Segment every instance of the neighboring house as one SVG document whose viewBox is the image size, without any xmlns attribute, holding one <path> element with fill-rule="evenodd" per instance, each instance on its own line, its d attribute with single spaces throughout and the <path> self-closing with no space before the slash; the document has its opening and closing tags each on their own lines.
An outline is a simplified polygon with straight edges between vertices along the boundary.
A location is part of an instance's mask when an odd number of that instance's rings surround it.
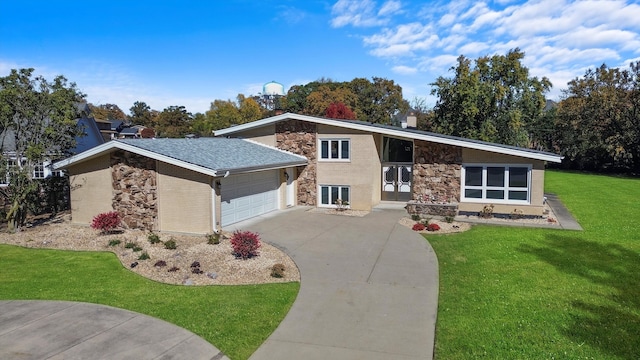
<svg viewBox="0 0 640 360">
<path fill-rule="evenodd" d="M 307 158 L 251 141 L 239 139 L 214 138 L 184 139 L 116 139 L 55 164 L 54 168 L 68 170 L 71 187 L 72 222 L 78 224 L 89 224 L 94 216 L 100 213 L 115 210 L 120 212 L 127 227 L 170 232 L 209 233 L 239 221 L 263 214 L 293 204 L 293 176 L 287 178 L 284 173 L 293 173 L 293 168 L 307 164 Z"/>
<path fill-rule="evenodd" d="M 82 128 L 83 132 L 82 136 L 76 138 L 76 146 L 70 151 L 73 153 L 80 153 L 105 142 L 94 118 L 90 116 L 90 109 L 86 103 L 77 103 L 76 106 L 79 110 L 80 116 L 76 121 L 78 126 Z M 3 156 L 8 157 L 7 166 L 14 166 L 18 163 L 15 154 L 16 147 L 15 132 L 9 128 L 0 133 L 0 146 Z M 53 176 L 59 176 L 61 173 L 52 169 L 50 159 L 35 165 L 32 175 L 32 179 L 44 179 Z M 10 178 L 0 179 L 0 186 L 5 186 L 9 184 Z"/>
<path fill-rule="evenodd" d="M 309 159 L 306 166 L 296 168 L 296 204 L 323 207 L 334 207 L 338 199 L 348 202 L 352 209 L 370 210 L 382 201 L 414 201 L 426 203 L 451 204 L 460 212 L 479 212 L 485 205 L 493 204 L 495 213 L 510 213 L 517 209 L 526 215 L 542 215 L 544 199 L 543 193 L 545 162 L 561 162 L 562 157 L 556 154 L 415 130 L 410 123 L 407 128 L 381 125 L 360 121 L 338 120 L 287 113 L 217 131 L 214 135 L 246 138 L 301 155 Z"/>
<path fill-rule="evenodd" d="M 123 214 L 127 226 L 165 231 L 207 233 L 270 211 L 297 205 L 335 207 L 339 199 L 355 210 L 370 210 L 382 201 L 446 204 L 461 212 L 479 212 L 486 204 L 495 204 L 494 212 L 508 214 L 518 209 L 525 215 L 543 215 L 543 191 L 545 162 L 561 162 L 561 155 L 419 131 L 414 129 L 372 124 L 367 122 L 330 119 L 288 113 L 216 131 L 216 135 L 229 137 L 190 139 L 132 139 L 114 140 L 55 164 L 55 169 L 66 168 L 70 174 L 73 223 L 88 224 L 96 214 L 116 209 Z"/>
<path fill-rule="evenodd" d="M 115 136 L 116 132 L 112 130 L 112 125 L 110 121 L 106 120 L 101 120 L 95 119 L 95 121 L 99 130 L 102 135 L 102 137 L 105 142 L 110 140 Z"/>
</svg>

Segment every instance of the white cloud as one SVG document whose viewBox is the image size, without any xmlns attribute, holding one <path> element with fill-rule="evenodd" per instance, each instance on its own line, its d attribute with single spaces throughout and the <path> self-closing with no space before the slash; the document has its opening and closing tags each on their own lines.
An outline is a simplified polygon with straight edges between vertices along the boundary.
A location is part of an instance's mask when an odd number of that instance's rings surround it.
<svg viewBox="0 0 640 360">
<path fill-rule="evenodd" d="M 396 66 L 392 67 L 392 71 L 399 74 L 404 75 L 412 75 L 418 72 L 418 68 L 401 65 Z"/>
<path fill-rule="evenodd" d="M 283 20 L 289 24 L 296 24 L 301 22 L 307 17 L 307 13 L 300 9 L 293 7 L 285 6 L 281 6 L 277 14 L 276 20 Z"/>
<path fill-rule="evenodd" d="M 378 16 L 383 16 L 392 15 L 397 13 L 400 12 L 400 11 L 402 7 L 400 1 L 388 0 L 390 1 L 385 2 L 382 6 L 378 12 Z"/>
<path fill-rule="evenodd" d="M 337 28 L 349 25 L 356 27 L 366 27 L 384 25 L 388 20 L 384 18 L 380 18 L 376 16 L 375 7 L 375 3 L 370 0 L 340 0 L 333 5 L 332 10 L 333 19 L 331 21 L 331 25 Z"/>
<path fill-rule="evenodd" d="M 382 32 L 372 36 L 364 38 L 364 43 L 375 48 L 371 53 L 377 56 L 384 57 L 388 57 L 410 55 L 419 50 L 426 50 L 434 43 L 438 41 L 437 35 L 432 32 L 430 26 L 424 26 L 418 23 L 410 23 L 412 24 L 401 25 L 394 29 L 386 29 Z"/>
<path fill-rule="evenodd" d="M 454 0 L 447 2 L 439 2 L 412 6 L 405 3 L 402 10 L 402 22 L 397 16 L 390 24 L 374 26 L 374 31 L 362 35 L 363 44 L 372 49 L 368 52 L 374 56 L 391 60 L 389 67 L 393 72 L 399 73 L 408 69 L 417 69 L 419 73 L 431 74 L 433 78 L 446 73 L 460 54 L 473 58 L 484 55 L 502 54 L 519 47 L 526 55 L 522 63 L 537 71 L 547 71 L 552 75 L 556 88 L 566 87 L 566 80 L 583 75 L 585 69 L 606 63 L 611 66 L 617 66 L 624 59 L 633 59 L 640 56 L 640 4 L 630 0 L 540 0 L 523 2 L 512 0 L 484 1 Z M 363 1 L 370 6 L 375 7 L 371 1 Z"/>
</svg>

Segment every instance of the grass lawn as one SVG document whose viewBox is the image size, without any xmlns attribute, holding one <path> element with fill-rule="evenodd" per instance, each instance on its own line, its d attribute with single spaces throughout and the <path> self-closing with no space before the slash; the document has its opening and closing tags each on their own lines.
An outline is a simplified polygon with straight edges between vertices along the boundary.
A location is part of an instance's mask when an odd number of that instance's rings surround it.
<svg viewBox="0 0 640 360">
<path fill-rule="evenodd" d="M 427 235 L 438 257 L 440 268 L 440 290 L 436 340 L 436 357 L 442 359 L 640 359 L 640 179 L 634 179 L 553 171 L 546 171 L 545 191 L 557 194 L 577 219 L 585 231 L 554 230 L 487 226 L 476 226 L 467 232 L 455 235 Z"/>
<path fill-rule="evenodd" d="M 134 311 L 160 318 L 192 331 L 213 344 L 232 359 L 247 359 L 275 329 L 291 307 L 299 290 L 299 283 L 238 286 L 208 286 L 204 287 L 167 285 L 148 280 L 123 268 L 114 254 L 105 252 L 78 252 L 54 250 L 30 249 L 7 245 L 0 245 L 0 299 L 47 299 L 77 301 L 104 304 Z"/>
</svg>

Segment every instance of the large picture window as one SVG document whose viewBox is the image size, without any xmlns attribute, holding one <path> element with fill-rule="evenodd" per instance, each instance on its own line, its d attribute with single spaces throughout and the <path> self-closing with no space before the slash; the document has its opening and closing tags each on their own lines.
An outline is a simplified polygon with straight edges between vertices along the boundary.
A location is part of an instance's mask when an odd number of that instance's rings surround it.
<svg viewBox="0 0 640 360">
<path fill-rule="evenodd" d="M 332 160 L 337 161 L 350 159 L 350 141 L 347 139 L 320 139 L 320 160 Z"/>
<path fill-rule="evenodd" d="M 320 206 L 327 207 L 332 207 L 336 206 L 339 199 L 347 208 L 350 201 L 350 189 L 348 186 L 332 185 L 321 185 L 319 193 L 320 193 Z"/>
<path fill-rule="evenodd" d="M 470 202 L 484 202 L 526 204 L 530 203 L 530 181 L 531 166 L 525 165 L 469 164 L 462 167 L 462 200 Z"/>
</svg>

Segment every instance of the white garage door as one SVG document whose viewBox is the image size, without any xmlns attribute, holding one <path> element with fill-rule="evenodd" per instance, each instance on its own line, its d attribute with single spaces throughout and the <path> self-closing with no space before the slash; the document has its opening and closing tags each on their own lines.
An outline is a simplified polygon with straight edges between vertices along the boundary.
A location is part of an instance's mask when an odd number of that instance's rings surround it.
<svg viewBox="0 0 640 360">
<path fill-rule="evenodd" d="M 221 180 L 221 213 L 222 227 L 278 209 L 278 189 L 279 183 L 277 170 L 272 170 L 246 174 L 230 176 Z"/>
</svg>

